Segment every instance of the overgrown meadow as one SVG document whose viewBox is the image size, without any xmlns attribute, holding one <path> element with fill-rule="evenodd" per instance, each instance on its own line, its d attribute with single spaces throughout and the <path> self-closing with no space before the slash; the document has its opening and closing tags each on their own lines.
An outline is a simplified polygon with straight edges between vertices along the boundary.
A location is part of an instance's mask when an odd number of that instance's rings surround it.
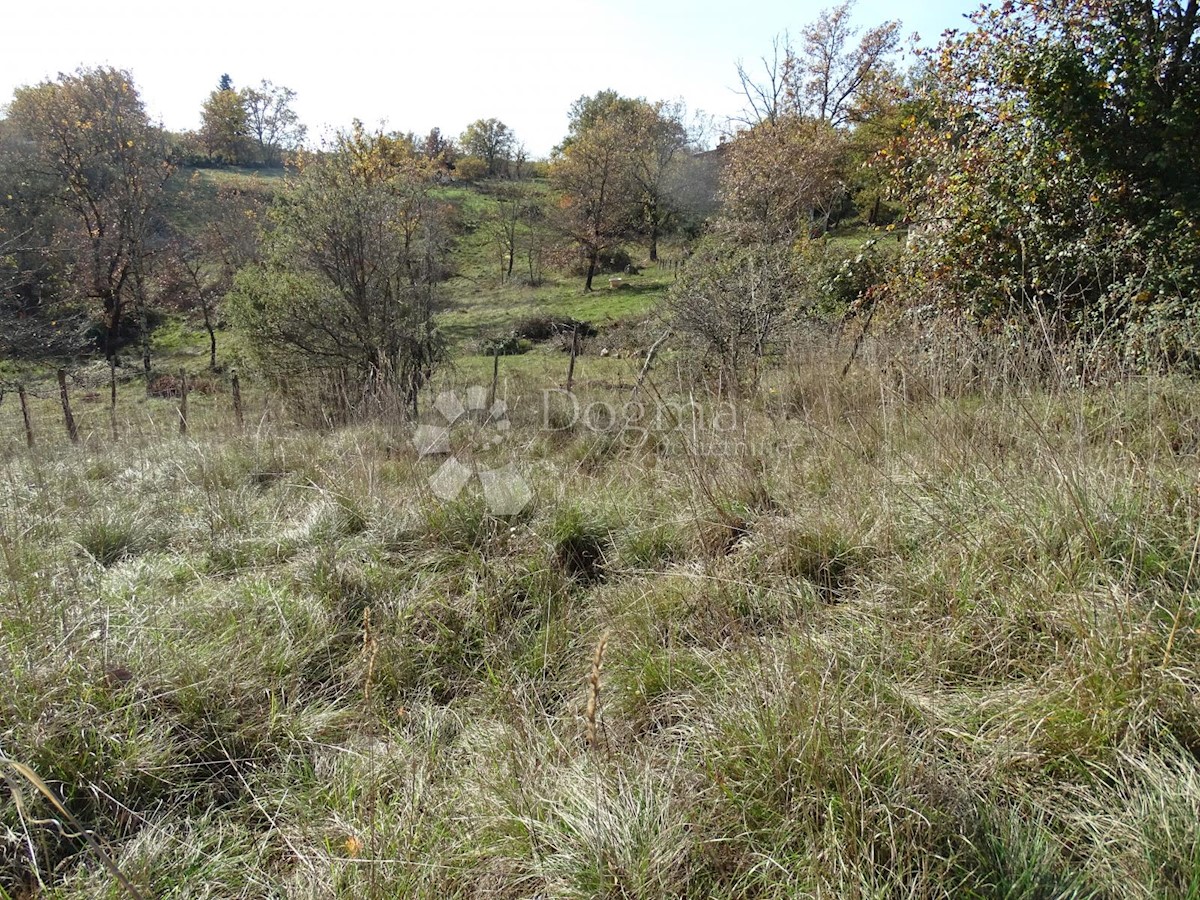
<svg viewBox="0 0 1200 900">
<path fill-rule="evenodd" d="M 765 376 L 760 389 L 733 400 L 693 384 L 687 359 L 665 354 L 633 397 L 641 361 L 580 357 L 573 405 L 561 391 L 561 353 L 500 373 L 510 429 L 464 418 L 450 430 L 450 451 L 472 468 L 515 464 L 533 497 L 517 515 L 492 514 L 476 480 L 448 501 L 429 488 L 444 455 L 421 457 L 400 423 L 303 429 L 271 398 L 249 391 L 244 431 L 235 427 L 224 388 L 192 395 L 188 436 L 178 436 L 176 399 L 147 399 L 138 383 L 121 388 L 114 442 L 105 398 L 75 401 L 82 441 L 67 442 L 51 390 L 31 399 L 37 441 L 28 449 L 14 398 L 0 404 L 0 746 L 7 785 L 0 809 L 0 896 L 17 897 L 1194 897 L 1200 894 L 1197 543 L 1200 538 L 1200 392 L 1192 381 L 1146 378 L 1104 387 L 971 392 L 894 367 L 870 344 L 844 379 L 845 348 L 811 337 Z M 476 373 L 459 371 L 436 388 L 464 392 Z"/>
</svg>

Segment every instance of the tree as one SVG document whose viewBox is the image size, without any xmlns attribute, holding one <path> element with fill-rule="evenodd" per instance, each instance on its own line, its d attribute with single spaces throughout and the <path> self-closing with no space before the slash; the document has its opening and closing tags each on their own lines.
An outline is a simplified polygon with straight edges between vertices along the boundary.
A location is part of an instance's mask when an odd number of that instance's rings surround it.
<svg viewBox="0 0 1200 900">
<path fill-rule="evenodd" d="M 797 46 L 785 35 L 774 40 L 772 57 L 763 59 L 766 82 L 756 82 L 742 65 L 737 69 L 748 104 L 749 129 L 736 135 L 727 148 L 722 190 L 728 214 L 744 225 L 755 224 L 754 239 L 786 238 L 814 229 L 825 230 L 862 201 L 870 207 L 863 215 L 872 222 L 879 216 L 882 199 L 877 178 L 863 172 L 864 164 L 896 133 L 900 81 L 892 61 L 899 44 L 900 22 L 888 21 L 862 32 L 851 22 L 854 0 L 845 0 L 802 28 Z"/>
<path fill-rule="evenodd" d="M 762 74 L 757 77 L 740 61 L 737 66 L 740 91 L 748 102 L 741 121 L 749 127 L 764 121 L 773 124 L 788 115 L 824 120 L 836 127 L 856 122 L 882 84 L 897 77 L 891 61 L 900 46 L 900 21 L 888 21 L 862 32 L 851 21 L 856 0 L 844 0 L 839 5 L 821 11 L 817 18 L 802 29 L 799 47 L 795 46 L 786 32 L 773 38 L 771 55 L 761 58 Z"/>
<path fill-rule="evenodd" d="M 297 151 L 303 144 L 307 130 L 292 107 L 296 92 L 289 88 L 275 85 L 267 80 L 263 80 L 258 88 L 246 87 L 238 94 L 244 111 L 246 132 L 256 144 L 258 162 L 265 166 L 279 166 L 282 162 L 284 153 Z"/>
<path fill-rule="evenodd" d="M 749 127 L 764 121 L 774 123 L 783 112 L 787 93 L 786 73 L 789 60 L 793 59 L 794 52 L 787 32 L 773 37 L 771 54 L 760 58 L 762 69 L 761 81 L 757 79 L 740 59 L 736 67 L 740 91 L 745 98 L 747 104 L 739 121 Z"/>
<path fill-rule="evenodd" d="M 200 135 L 202 144 L 211 159 L 217 162 L 235 165 L 246 160 L 248 145 L 248 127 L 247 112 L 240 95 L 231 87 L 219 88 L 211 93 L 202 106 Z M 221 85 L 229 83 L 229 76 L 224 74 L 221 79 Z"/>
<path fill-rule="evenodd" d="M 36 163 L 27 139 L 14 128 L 12 120 L 0 120 L 0 265 L 0 298 L 13 305 L 23 315 L 35 313 L 60 298 L 65 271 L 62 258 L 53 251 L 63 212 L 59 203 L 60 185 L 55 175 Z"/>
<path fill-rule="evenodd" d="M 501 186 L 496 193 L 496 206 L 488 217 L 487 222 L 491 237 L 499 252 L 501 277 L 506 280 L 512 279 L 516 261 L 519 256 L 525 256 L 529 266 L 529 281 L 535 284 L 540 263 L 534 256 L 540 257 L 542 246 L 539 225 L 545 217 L 540 194 L 529 184 L 518 183 Z"/>
<path fill-rule="evenodd" d="M 569 125 L 568 134 L 561 146 L 562 150 L 568 148 L 573 141 L 597 125 L 617 121 L 632 122 L 640 107 L 646 101 L 625 97 L 610 88 L 589 96 L 583 95 L 573 103 L 569 113 Z"/>
<path fill-rule="evenodd" d="M 926 60 L 927 72 L 918 91 L 909 128 L 887 155 L 899 197 L 926 233 L 912 243 L 896 291 L 900 297 L 934 299 L 984 322 L 1035 322 L 1038 332 L 1056 341 L 1081 336 L 1119 338 L 1123 351 L 1143 365 L 1169 363 L 1195 351 L 1200 273 L 1192 263 L 1200 254 L 1200 189 L 1193 174 L 1200 169 L 1200 36 L 1196 2 L 1109 0 L 1017 0 L 975 14 L 973 31 L 949 35 Z"/>
<path fill-rule="evenodd" d="M 434 127 L 426 136 L 420 148 L 422 155 L 443 173 L 453 169 L 458 155 L 458 149 L 453 140 L 444 136 L 438 127 Z"/>
<path fill-rule="evenodd" d="M 476 120 L 468 126 L 461 137 L 460 142 L 463 152 L 467 155 L 476 157 L 485 163 L 488 175 L 495 176 L 505 173 L 516 141 L 515 136 L 508 126 L 496 118 Z"/>
<path fill-rule="evenodd" d="M 826 123 L 790 115 L 773 122 L 764 121 L 737 136 L 728 146 L 721 181 L 723 212 L 734 231 L 747 241 L 789 243 L 825 229 L 832 213 L 845 191 L 843 176 L 844 137 Z"/>
<path fill-rule="evenodd" d="M 684 120 L 686 112 L 682 103 L 649 103 L 639 101 L 629 112 L 630 172 L 638 194 L 641 207 L 641 225 L 649 240 L 649 257 L 652 262 L 658 260 L 658 240 L 676 212 L 674 191 L 691 142 Z"/>
<path fill-rule="evenodd" d="M 789 53 L 785 66 L 786 91 L 792 110 L 799 114 L 825 121 L 837 127 L 854 120 L 857 105 L 863 97 L 871 95 L 877 83 L 892 76 L 889 59 L 899 47 L 900 27 L 899 21 L 889 21 L 868 29 L 855 44 L 859 31 L 850 20 L 856 0 L 845 0 L 837 6 L 822 11 L 816 20 L 802 30 L 799 54 Z"/>
<path fill-rule="evenodd" d="M 66 274 L 77 296 L 98 302 L 103 313 L 103 349 L 110 359 L 116 355 L 125 310 L 131 302 L 144 311 L 147 301 L 145 290 L 157 216 L 163 202 L 165 184 L 173 169 L 166 157 L 164 134 L 149 121 L 129 73 L 111 68 L 95 68 L 59 75 L 57 80 L 17 89 L 9 111 L 10 122 L 31 147 L 31 170 L 41 177 L 52 177 L 58 186 L 53 200 L 63 213 L 62 228 L 56 237 L 56 249 L 68 253 L 73 261 Z"/>
<path fill-rule="evenodd" d="M 590 291 L 602 252 L 616 245 L 630 231 L 639 209 L 636 184 L 631 174 L 627 133 L 621 116 L 612 115 L 588 120 L 587 124 L 573 131 L 552 163 L 551 179 L 562 195 L 558 216 L 559 227 L 580 249 L 586 261 L 585 291 Z"/>
<path fill-rule="evenodd" d="M 414 154 L 406 141 L 366 131 L 357 122 L 352 132 L 338 135 L 332 152 L 301 158 L 300 172 L 274 210 L 275 228 L 268 239 L 263 263 L 240 271 L 231 300 L 231 316 L 251 337 L 251 347 L 266 372 L 295 386 L 334 379 L 373 401 L 396 395 L 415 413 L 419 390 L 443 358 L 443 344 L 433 322 L 436 285 L 444 278 L 448 242 L 442 205 L 433 195 L 432 166 Z"/>
<path fill-rule="evenodd" d="M 184 192 L 183 200 L 202 209 L 205 223 L 197 234 L 176 234 L 165 249 L 160 283 L 163 301 L 174 308 L 190 312 L 198 312 L 209 339 L 209 367 L 215 370 L 217 366 L 217 327 L 220 304 L 232 288 L 237 271 L 260 260 L 261 231 L 264 224 L 264 202 L 259 196 L 235 188 L 223 187 L 218 190 L 215 200 L 206 204 L 190 190 Z"/>
</svg>

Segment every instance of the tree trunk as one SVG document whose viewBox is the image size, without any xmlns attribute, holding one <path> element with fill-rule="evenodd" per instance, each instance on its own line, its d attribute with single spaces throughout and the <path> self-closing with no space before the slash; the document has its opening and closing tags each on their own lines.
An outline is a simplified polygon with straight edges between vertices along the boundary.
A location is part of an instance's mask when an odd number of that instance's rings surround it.
<svg viewBox="0 0 1200 900">
<path fill-rule="evenodd" d="M 658 257 L 659 217 L 657 203 L 651 203 L 649 207 L 647 217 L 649 221 L 650 229 L 650 262 L 657 262 Z"/>
<path fill-rule="evenodd" d="M 148 375 L 151 370 L 151 358 L 148 308 L 143 298 L 138 300 L 138 304 L 140 339 L 142 354 L 143 370 Z"/>
<path fill-rule="evenodd" d="M 107 314 L 107 329 L 104 342 L 104 350 L 106 359 L 113 360 L 116 356 L 118 336 L 122 315 L 122 305 L 119 297 L 110 296 L 104 298 L 104 304 Z"/>
<path fill-rule="evenodd" d="M 208 334 L 210 343 L 210 362 L 209 367 L 211 371 L 215 371 L 217 367 L 216 359 L 217 343 L 214 324 L 213 323 L 209 307 L 202 301 L 202 306 L 204 321 L 204 325 Z"/>
<path fill-rule="evenodd" d="M 589 253 L 585 287 L 585 291 L 590 293 L 593 289 L 592 285 L 594 275 L 596 271 L 598 263 L 598 252 L 592 249 Z"/>
</svg>

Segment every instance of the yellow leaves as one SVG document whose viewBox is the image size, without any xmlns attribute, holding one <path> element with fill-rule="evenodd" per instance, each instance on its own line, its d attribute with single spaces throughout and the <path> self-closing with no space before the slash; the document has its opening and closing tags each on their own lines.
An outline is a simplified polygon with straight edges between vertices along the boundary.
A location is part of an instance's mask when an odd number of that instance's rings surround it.
<svg viewBox="0 0 1200 900">
<path fill-rule="evenodd" d="M 342 844 L 344 850 L 349 857 L 356 858 L 360 856 L 364 848 L 362 840 L 352 835 L 345 838 Z"/>
</svg>

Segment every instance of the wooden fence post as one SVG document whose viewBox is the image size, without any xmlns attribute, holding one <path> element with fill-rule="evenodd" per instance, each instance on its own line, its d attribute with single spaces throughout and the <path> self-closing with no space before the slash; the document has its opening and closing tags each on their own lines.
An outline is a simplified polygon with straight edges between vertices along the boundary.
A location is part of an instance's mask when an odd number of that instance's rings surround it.
<svg viewBox="0 0 1200 900">
<path fill-rule="evenodd" d="M 493 346 L 493 373 L 490 393 L 490 397 L 488 406 L 489 410 L 494 406 L 496 399 L 498 380 L 499 354 L 499 346 Z"/>
<path fill-rule="evenodd" d="M 186 436 L 188 428 L 188 396 L 187 377 L 184 371 L 180 369 L 179 378 L 180 399 L 179 404 L 179 432 L 181 436 Z"/>
<path fill-rule="evenodd" d="M 237 428 L 240 433 L 244 429 L 244 425 L 242 401 L 239 376 L 236 371 L 232 373 L 231 384 L 234 414 Z"/>
<path fill-rule="evenodd" d="M 18 394 L 24 423 L 27 447 L 32 449 L 34 445 L 34 437 L 28 405 L 26 390 L 24 384 L 18 384 Z"/>
<path fill-rule="evenodd" d="M 60 368 L 57 372 L 57 377 L 60 388 L 60 397 L 64 418 L 65 427 L 72 444 L 78 444 L 79 438 L 77 426 L 71 411 L 65 369 Z"/>
<path fill-rule="evenodd" d="M 569 393 L 573 388 L 573 379 L 578 349 L 578 325 L 573 326 L 570 358 L 566 388 Z"/>
</svg>

